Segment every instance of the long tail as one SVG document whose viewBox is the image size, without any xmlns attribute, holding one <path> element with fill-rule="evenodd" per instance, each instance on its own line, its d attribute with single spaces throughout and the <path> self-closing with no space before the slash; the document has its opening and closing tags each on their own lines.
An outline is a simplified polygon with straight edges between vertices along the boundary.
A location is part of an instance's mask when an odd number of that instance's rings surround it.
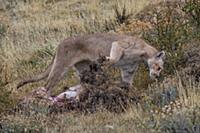
<svg viewBox="0 0 200 133">
<path fill-rule="evenodd" d="M 31 78 L 25 80 L 18 83 L 17 88 L 17 89 L 29 83 L 36 82 L 41 80 L 47 78 L 51 70 L 53 62 L 55 57 L 54 57 L 51 63 L 47 68 L 46 71 L 45 71 L 42 73 Z"/>
</svg>

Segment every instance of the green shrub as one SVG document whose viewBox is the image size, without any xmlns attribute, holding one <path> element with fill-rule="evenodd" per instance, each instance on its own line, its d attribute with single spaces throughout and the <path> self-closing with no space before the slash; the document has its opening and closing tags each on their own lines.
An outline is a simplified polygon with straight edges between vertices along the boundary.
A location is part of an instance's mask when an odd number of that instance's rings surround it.
<svg viewBox="0 0 200 133">
<path fill-rule="evenodd" d="M 115 16 L 116 20 L 119 24 L 127 23 L 127 22 L 133 14 L 134 13 L 128 13 L 127 10 L 125 3 L 123 7 L 121 10 L 121 12 L 118 6 L 117 8 L 116 4 L 114 8 L 115 12 Z"/>
<path fill-rule="evenodd" d="M 188 2 L 187 0 L 185 7 L 184 5 L 183 11 L 184 11 L 189 15 L 191 19 L 190 19 L 192 23 L 196 25 L 199 30 L 200 26 L 200 1 L 198 0 L 189 0 Z"/>
<path fill-rule="evenodd" d="M 186 15 L 182 10 L 182 6 L 184 6 L 174 2 L 170 3 L 171 2 L 167 3 L 161 3 L 155 7 L 150 6 L 148 10 L 148 7 L 143 13 L 138 15 L 139 19 L 146 22 L 150 22 L 150 23 L 152 27 L 149 31 L 145 32 L 144 31 L 143 38 L 148 42 L 156 47 L 161 50 L 165 50 L 167 54 L 166 63 L 167 73 L 171 73 L 182 64 L 182 60 L 183 52 L 182 46 L 190 39 L 190 27 L 188 23 L 188 19 Z"/>
<path fill-rule="evenodd" d="M 114 8 L 114 10 L 115 14 L 114 19 L 110 19 L 105 21 L 104 28 L 105 26 L 105 31 L 116 31 L 118 27 L 122 24 L 127 24 L 132 16 L 133 16 L 133 13 L 129 11 L 128 12 L 126 6 L 128 5 L 123 4 L 125 5 L 121 8 L 119 5 L 115 5 Z"/>
<path fill-rule="evenodd" d="M 199 125 L 200 119 L 200 114 L 199 112 L 200 108 L 199 107 L 195 107 L 186 111 L 183 111 L 177 114 L 173 115 L 173 117 L 169 117 L 164 119 L 161 119 L 159 125 L 159 132 L 166 133 L 172 133 L 170 132 L 179 133 L 199 133 L 200 131 L 200 123 Z"/>
</svg>

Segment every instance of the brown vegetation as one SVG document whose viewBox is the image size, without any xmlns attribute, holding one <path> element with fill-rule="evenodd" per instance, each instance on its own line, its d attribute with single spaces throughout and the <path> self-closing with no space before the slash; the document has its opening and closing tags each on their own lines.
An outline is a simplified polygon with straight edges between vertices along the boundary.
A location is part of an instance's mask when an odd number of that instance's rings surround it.
<svg viewBox="0 0 200 133">
<path fill-rule="evenodd" d="M 151 2 L 150 5 L 148 0 L 142 0 L 138 1 L 134 0 L 117 1 L 113 0 L 108 1 L 100 0 L 66 0 L 47 0 L 43 1 L 37 0 L 5 0 L 0 8 L 0 91 L 0 132 L 142 132 L 157 132 L 199 132 L 200 115 L 199 68 L 199 53 L 200 49 L 199 44 L 199 21 L 198 17 L 199 5 L 198 0 L 190 0 L 187 2 Z M 45 100 L 40 99 L 38 95 L 29 100 L 28 104 L 18 105 L 19 101 L 30 92 L 43 84 L 42 82 L 25 86 L 20 90 L 16 90 L 16 83 L 25 76 L 30 76 L 42 71 L 50 62 L 54 53 L 57 44 L 66 37 L 81 34 L 94 33 L 97 32 L 115 32 L 123 34 L 137 35 L 144 39 L 150 44 L 158 48 L 167 51 L 167 57 L 165 71 L 161 77 L 157 82 L 150 80 L 145 66 L 141 66 L 134 79 L 134 88 L 128 88 L 118 83 L 119 79 L 119 71 L 114 69 L 110 69 L 97 65 L 99 71 L 85 72 L 82 77 L 86 90 L 79 103 L 66 103 L 64 108 L 50 107 Z M 62 92 L 65 85 L 69 87 L 77 83 L 77 79 L 71 71 L 69 76 L 58 86 L 54 94 Z"/>
</svg>

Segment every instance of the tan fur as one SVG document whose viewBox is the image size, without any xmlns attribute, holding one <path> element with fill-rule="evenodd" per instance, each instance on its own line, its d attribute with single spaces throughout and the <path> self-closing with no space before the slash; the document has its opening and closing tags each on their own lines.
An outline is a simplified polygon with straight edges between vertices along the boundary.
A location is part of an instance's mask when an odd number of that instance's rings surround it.
<svg viewBox="0 0 200 133">
<path fill-rule="evenodd" d="M 18 84 L 17 88 L 18 88 L 28 83 L 38 81 L 47 77 L 47 82 L 45 87 L 49 92 L 62 78 L 67 71 L 71 68 L 76 68 L 79 73 L 85 69 L 88 69 L 88 63 L 91 61 L 95 61 L 101 56 L 105 56 L 112 62 L 113 66 L 120 68 L 122 72 L 122 81 L 132 84 L 132 77 L 139 63 L 143 61 L 150 63 L 149 66 L 156 62 L 159 66 L 158 60 L 162 62 L 161 58 L 156 58 L 156 56 L 159 52 L 154 48 L 141 39 L 137 37 L 129 36 L 125 35 L 109 34 L 103 33 L 101 34 L 96 34 L 73 37 L 66 38 L 62 43 L 59 44 L 57 48 L 55 57 L 51 64 L 45 73 L 24 81 Z"/>
</svg>

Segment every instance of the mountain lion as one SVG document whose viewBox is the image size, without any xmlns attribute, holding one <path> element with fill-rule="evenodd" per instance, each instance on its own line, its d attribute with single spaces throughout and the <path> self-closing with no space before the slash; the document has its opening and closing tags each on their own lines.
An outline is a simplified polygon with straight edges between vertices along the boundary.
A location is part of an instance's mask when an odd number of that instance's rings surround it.
<svg viewBox="0 0 200 133">
<path fill-rule="evenodd" d="M 140 63 L 145 62 L 148 64 L 150 78 L 154 78 L 158 77 L 160 73 L 163 68 L 163 63 L 164 65 L 163 58 L 166 56 L 164 51 L 159 52 L 153 47 L 149 45 L 143 40 L 137 37 L 130 36 L 126 35 L 122 35 L 105 33 L 95 33 L 97 34 L 86 35 L 74 37 L 69 37 L 59 44 L 57 48 L 56 53 L 52 62 L 48 67 L 45 72 L 34 77 L 23 81 L 18 84 L 17 87 L 18 88 L 28 83 L 39 81 L 43 79 L 48 78 L 44 88 L 48 91 L 48 94 L 51 94 L 51 91 L 55 86 L 63 77 L 67 71 L 71 68 L 76 68 L 78 75 L 84 70 L 89 68 L 88 64 L 92 61 L 95 61 L 101 57 L 104 56 L 113 67 L 120 68 L 121 72 L 122 81 L 129 84 L 132 84 L 133 75 L 137 68 Z"/>
</svg>

